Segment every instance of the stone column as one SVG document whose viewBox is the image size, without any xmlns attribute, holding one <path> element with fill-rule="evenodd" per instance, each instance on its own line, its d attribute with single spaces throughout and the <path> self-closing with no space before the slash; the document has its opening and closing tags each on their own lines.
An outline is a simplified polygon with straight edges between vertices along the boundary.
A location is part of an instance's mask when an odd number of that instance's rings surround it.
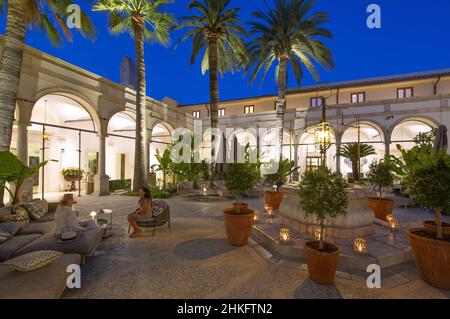
<svg viewBox="0 0 450 319">
<path fill-rule="evenodd" d="M 24 121 L 19 120 L 17 123 L 17 129 L 16 133 L 17 139 L 16 143 L 17 156 L 25 165 L 29 166 L 28 159 L 28 134 L 27 127 L 31 124 Z M 21 189 L 20 198 L 20 202 L 27 202 L 33 198 L 33 177 L 23 182 Z"/>
<path fill-rule="evenodd" d="M 390 154 L 390 149 L 391 139 L 388 132 L 387 134 L 386 132 L 385 143 L 385 156 L 389 156 Z"/>
<path fill-rule="evenodd" d="M 339 155 L 341 151 L 341 149 L 342 135 L 337 135 L 336 138 L 336 172 L 337 174 L 341 174 L 341 156 Z"/>
<path fill-rule="evenodd" d="M 98 135 L 99 140 L 98 159 L 98 170 L 94 180 L 94 194 L 98 196 L 102 196 L 109 195 L 109 176 L 105 174 L 106 154 L 106 134 L 101 131 Z"/>
<path fill-rule="evenodd" d="M 294 163 L 295 167 L 298 167 L 298 144 L 294 143 L 293 147 L 294 151 L 293 158 L 294 156 Z M 293 172 L 292 179 L 293 177 L 293 181 L 299 181 L 299 170 L 297 169 Z"/>
</svg>

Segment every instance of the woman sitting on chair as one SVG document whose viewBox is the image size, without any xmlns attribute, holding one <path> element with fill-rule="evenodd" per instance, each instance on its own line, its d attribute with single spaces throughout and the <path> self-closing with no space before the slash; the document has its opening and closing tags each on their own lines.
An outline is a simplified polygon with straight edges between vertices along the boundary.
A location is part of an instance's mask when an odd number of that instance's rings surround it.
<svg viewBox="0 0 450 319">
<path fill-rule="evenodd" d="M 132 238 L 136 238 L 142 236 L 142 231 L 136 222 L 141 222 L 150 220 L 153 218 L 152 209 L 152 200 L 151 193 L 149 189 L 144 187 L 140 189 L 139 194 L 140 197 L 139 202 L 139 208 L 135 212 L 128 215 L 128 221 L 133 229 L 133 233 L 128 237 Z"/>
</svg>

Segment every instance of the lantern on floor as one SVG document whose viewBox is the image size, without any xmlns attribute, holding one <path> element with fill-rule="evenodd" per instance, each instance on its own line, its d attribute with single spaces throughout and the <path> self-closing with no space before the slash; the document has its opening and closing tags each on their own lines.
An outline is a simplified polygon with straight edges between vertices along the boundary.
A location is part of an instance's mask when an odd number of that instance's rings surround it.
<svg viewBox="0 0 450 319">
<path fill-rule="evenodd" d="M 320 241 L 321 229 L 320 227 L 316 227 L 313 234 L 314 240 L 319 241 Z M 325 239 L 326 235 L 326 229 L 324 229 L 323 232 L 323 239 Z"/>
<path fill-rule="evenodd" d="M 394 218 L 393 214 L 389 214 L 386 216 L 386 220 L 388 224 L 391 224 L 392 220 L 394 220 Z"/>
<path fill-rule="evenodd" d="M 267 214 L 268 217 L 271 218 L 273 217 L 273 208 L 270 206 L 268 206 L 266 210 Z"/>
<path fill-rule="evenodd" d="M 255 218 L 253 218 L 255 222 L 259 221 L 259 214 L 256 212 L 255 211 L 254 217 Z"/>
<path fill-rule="evenodd" d="M 399 231 L 400 227 L 400 223 L 398 219 L 395 219 L 391 220 L 391 221 L 389 225 L 389 231 L 393 234 L 395 234 Z"/>
<path fill-rule="evenodd" d="M 282 228 L 280 231 L 280 239 L 281 243 L 286 244 L 287 244 L 290 238 L 290 230 L 286 228 Z"/>
<path fill-rule="evenodd" d="M 207 188 L 205 187 L 203 187 L 203 195 L 206 195 L 207 191 Z"/>
<path fill-rule="evenodd" d="M 95 211 L 92 211 L 90 214 L 90 216 L 94 222 L 96 220 L 97 214 Z"/>
<path fill-rule="evenodd" d="M 365 239 L 361 238 L 356 238 L 354 241 L 354 252 L 361 255 L 366 254 L 367 250 L 367 243 Z"/>
</svg>

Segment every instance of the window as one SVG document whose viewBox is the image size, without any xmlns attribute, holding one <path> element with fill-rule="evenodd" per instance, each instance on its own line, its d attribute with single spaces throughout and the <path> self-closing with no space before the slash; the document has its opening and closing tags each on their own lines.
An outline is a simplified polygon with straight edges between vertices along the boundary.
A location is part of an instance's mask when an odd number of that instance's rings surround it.
<svg viewBox="0 0 450 319">
<path fill-rule="evenodd" d="M 193 117 L 199 119 L 200 117 L 200 111 L 193 111 L 192 114 Z"/>
<path fill-rule="evenodd" d="M 359 93 L 352 93 L 351 96 L 351 103 L 361 103 L 365 102 L 365 92 L 361 92 Z"/>
<path fill-rule="evenodd" d="M 311 101 L 310 104 L 311 108 L 315 108 L 320 107 L 323 105 L 324 99 L 323 97 L 314 97 L 310 99 L 312 100 Z"/>
<path fill-rule="evenodd" d="M 248 106 L 245 106 L 244 109 L 244 114 L 253 114 L 254 112 L 254 106 L 252 105 Z"/>
<path fill-rule="evenodd" d="M 225 115 L 225 108 L 219 108 L 218 112 L 218 116 L 220 117 L 224 117 Z"/>
<path fill-rule="evenodd" d="M 410 87 L 406 88 L 401 88 L 397 89 L 397 98 L 400 99 L 406 98 L 410 98 L 414 96 L 414 92 L 413 87 Z"/>
</svg>

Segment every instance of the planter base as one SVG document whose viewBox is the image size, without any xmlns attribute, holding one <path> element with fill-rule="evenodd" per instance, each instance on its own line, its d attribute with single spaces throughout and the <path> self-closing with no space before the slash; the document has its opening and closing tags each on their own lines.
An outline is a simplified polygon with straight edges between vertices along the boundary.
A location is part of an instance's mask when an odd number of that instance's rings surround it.
<svg viewBox="0 0 450 319">
<path fill-rule="evenodd" d="M 437 232 L 437 226 L 435 222 L 433 221 L 424 221 L 423 223 L 423 227 L 428 230 L 435 232 Z M 441 222 L 443 235 L 444 234 L 450 235 L 450 224 L 445 222 Z"/>
<path fill-rule="evenodd" d="M 280 205 L 283 200 L 284 194 L 283 192 L 277 191 L 266 191 L 264 192 L 265 204 L 266 204 L 273 208 L 273 210 L 279 210 Z"/>
<path fill-rule="evenodd" d="M 239 215 L 235 213 L 235 209 L 231 208 L 224 210 L 224 217 L 225 227 L 228 239 L 230 244 L 234 246 L 245 246 L 247 243 L 252 231 L 252 227 L 255 213 L 252 209 L 243 209 Z"/>
<path fill-rule="evenodd" d="M 322 285 L 329 285 L 333 283 L 335 276 L 338 258 L 340 253 L 339 249 L 336 245 L 326 242 L 324 243 L 325 251 L 320 251 L 317 249 L 319 245 L 319 241 L 307 241 L 304 247 L 305 251 L 305 255 L 308 267 L 308 271 L 310 279 L 316 283 Z"/>
<path fill-rule="evenodd" d="M 393 200 L 385 199 L 372 198 L 368 198 L 368 206 L 372 209 L 374 213 L 376 218 L 381 220 L 386 221 L 386 219 L 387 215 L 392 214 L 393 208 L 394 210 L 395 203 Z"/>
</svg>

